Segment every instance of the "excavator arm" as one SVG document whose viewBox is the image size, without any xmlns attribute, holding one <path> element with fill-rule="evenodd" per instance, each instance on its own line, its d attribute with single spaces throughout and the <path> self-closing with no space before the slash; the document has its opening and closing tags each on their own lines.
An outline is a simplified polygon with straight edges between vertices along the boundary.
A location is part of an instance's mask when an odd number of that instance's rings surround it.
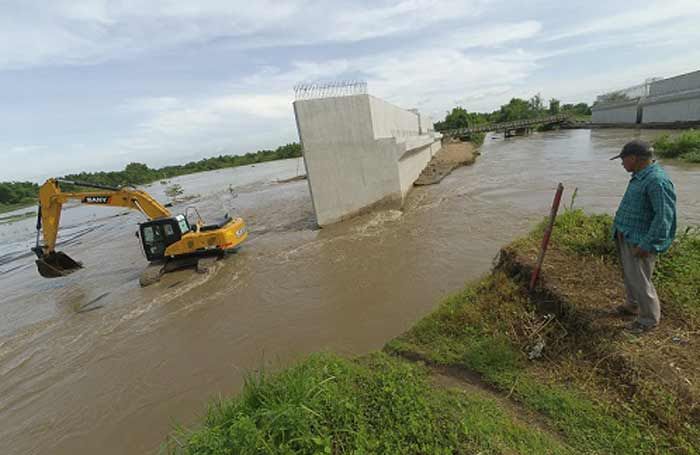
<svg viewBox="0 0 700 455">
<path fill-rule="evenodd" d="M 38 257 L 36 262 L 41 275 L 47 277 L 56 277 L 66 275 L 83 266 L 63 253 L 55 251 L 57 237 L 63 204 L 71 200 L 79 200 L 82 204 L 121 207 L 137 210 L 144 214 L 149 220 L 172 216 L 171 212 L 152 197 L 143 191 L 129 188 L 120 188 L 51 178 L 39 188 L 39 209 L 37 223 L 37 239 L 36 246 L 32 249 Z M 62 192 L 59 186 L 59 182 L 92 188 L 92 191 L 82 192 Z M 43 231 L 43 245 L 39 244 L 39 233 Z"/>
</svg>

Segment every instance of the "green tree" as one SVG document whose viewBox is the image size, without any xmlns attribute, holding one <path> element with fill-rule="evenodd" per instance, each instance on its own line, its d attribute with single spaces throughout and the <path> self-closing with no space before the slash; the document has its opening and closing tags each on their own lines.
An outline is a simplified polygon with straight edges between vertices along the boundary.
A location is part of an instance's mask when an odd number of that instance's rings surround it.
<svg viewBox="0 0 700 455">
<path fill-rule="evenodd" d="M 560 112 L 560 101 L 554 98 L 551 98 L 549 102 L 549 113 L 553 115 L 559 114 Z"/>
<path fill-rule="evenodd" d="M 440 122 L 439 129 L 442 130 L 448 130 L 462 128 L 467 128 L 469 125 L 469 115 L 465 108 L 459 107 L 455 107 L 446 116 L 444 122 Z"/>
<path fill-rule="evenodd" d="M 0 203 L 8 204 L 16 202 L 16 195 L 11 185 L 7 183 L 2 183 L 0 186 Z"/>
<path fill-rule="evenodd" d="M 533 113 L 537 114 L 543 111 L 544 111 L 544 107 L 543 100 L 541 94 L 538 93 L 529 100 L 530 110 Z"/>
<path fill-rule="evenodd" d="M 582 115 L 592 115 L 592 111 L 590 106 L 587 103 L 583 102 L 575 105 L 574 105 L 573 109 L 575 113 Z"/>
<path fill-rule="evenodd" d="M 525 100 L 518 98 L 512 98 L 508 104 L 502 106 L 496 115 L 495 122 L 505 122 L 531 118 L 534 117 L 531 103 Z"/>
</svg>

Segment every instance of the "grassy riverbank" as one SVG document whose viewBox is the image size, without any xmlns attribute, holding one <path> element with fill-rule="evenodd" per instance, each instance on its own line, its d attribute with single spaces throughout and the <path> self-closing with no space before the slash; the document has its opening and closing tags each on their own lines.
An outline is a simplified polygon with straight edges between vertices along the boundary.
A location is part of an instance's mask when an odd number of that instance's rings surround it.
<svg viewBox="0 0 700 455">
<path fill-rule="evenodd" d="M 656 139 L 653 144 L 656 153 L 659 157 L 666 158 L 676 158 L 687 162 L 700 163 L 700 131 L 691 129 L 682 133 L 678 136 L 672 137 L 666 134 Z"/>
<path fill-rule="evenodd" d="M 21 202 L 9 204 L 0 204 L 0 214 L 7 213 L 18 209 L 30 207 L 37 205 L 37 201 L 33 199 L 28 199 L 28 200 Z"/>
<path fill-rule="evenodd" d="M 36 210 L 32 210 L 30 211 L 26 211 L 22 213 L 13 215 L 7 215 L 3 216 L 0 210 L 0 224 L 4 224 L 19 221 L 27 218 L 31 218 L 36 216 Z"/>
<path fill-rule="evenodd" d="M 293 158 L 302 156 L 301 147 L 299 143 L 291 143 L 278 147 L 274 150 L 261 150 L 243 155 L 221 155 L 190 162 L 180 165 L 172 165 L 154 169 L 142 163 L 129 163 L 122 171 L 100 172 L 84 172 L 66 175 L 64 179 L 111 186 L 142 185 L 156 181 L 194 173 L 241 166 L 277 160 Z M 0 182 L 0 213 L 6 212 L 36 204 L 39 188 L 38 184 L 31 182 L 14 182 Z M 63 183 L 62 188 L 66 191 L 83 191 L 83 188 Z"/>
<path fill-rule="evenodd" d="M 623 301 L 623 288 L 609 232 L 611 220 L 609 216 L 588 216 L 580 211 L 566 211 L 558 220 L 539 288 L 532 294 L 524 289 L 536 257 L 542 226 L 502 250 L 498 264 L 489 276 L 446 299 L 437 310 L 386 346 L 384 351 L 348 361 L 329 354 L 315 355 L 280 374 L 250 377 L 239 396 L 212 404 L 203 426 L 194 430 L 180 429 L 170 436 L 167 450 L 172 453 L 205 454 L 256 453 L 611 453 L 619 454 L 664 453 L 692 454 L 700 451 L 700 361 L 697 357 L 700 283 L 700 234 L 686 231 L 660 260 L 656 282 L 663 304 L 663 322 L 657 330 L 638 338 L 621 331 L 623 321 L 609 310 Z"/>
</svg>

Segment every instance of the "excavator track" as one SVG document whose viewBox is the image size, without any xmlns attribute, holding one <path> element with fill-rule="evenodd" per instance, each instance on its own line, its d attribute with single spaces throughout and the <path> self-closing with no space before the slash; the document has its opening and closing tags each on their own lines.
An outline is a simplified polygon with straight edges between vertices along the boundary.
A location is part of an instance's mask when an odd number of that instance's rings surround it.
<svg viewBox="0 0 700 455">
<path fill-rule="evenodd" d="M 162 276 L 165 272 L 165 265 L 161 263 L 150 263 L 147 267 L 141 274 L 139 278 L 139 282 L 142 287 L 145 287 L 159 282 Z"/>
</svg>

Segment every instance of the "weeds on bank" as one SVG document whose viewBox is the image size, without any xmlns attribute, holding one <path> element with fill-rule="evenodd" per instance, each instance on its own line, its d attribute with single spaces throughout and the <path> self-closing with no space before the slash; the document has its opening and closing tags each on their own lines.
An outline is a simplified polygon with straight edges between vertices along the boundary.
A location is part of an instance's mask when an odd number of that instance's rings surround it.
<svg viewBox="0 0 700 455">
<path fill-rule="evenodd" d="M 665 158 L 675 158 L 690 162 L 700 163 L 700 131 L 691 129 L 682 133 L 675 137 L 665 134 L 656 139 L 653 144 L 657 156 Z"/>
<path fill-rule="evenodd" d="M 471 133 L 467 135 L 461 137 L 462 140 L 471 142 L 474 146 L 479 147 L 483 145 L 486 135 L 487 134 L 482 132 L 479 132 L 475 133 Z"/>
<path fill-rule="evenodd" d="M 611 216 L 604 214 L 587 215 L 582 209 L 567 208 L 556 219 L 550 242 L 550 246 L 560 248 L 566 252 L 577 255 L 594 257 L 613 262 L 617 261 L 615 245 L 612 236 L 612 230 L 613 220 Z M 517 248 L 529 249 L 534 247 L 538 249 L 548 220 L 545 219 L 537 225 L 529 235 L 514 242 L 513 245 Z"/>
<path fill-rule="evenodd" d="M 429 361 L 439 364 L 460 366 L 480 374 L 484 381 L 533 410 L 547 417 L 553 427 L 560 431 L 576 452 L 597 453 L 648 453 L 671 444 L 661 436 L 649 432 L 651 426 L 633 412 L 622 409 L 613 409 L 589 396 L 575 384 L 561 384 L 530 369 L 530 364 L 523 349 L 523 342 L 534 320 L 534 310 L 523 295 L 520 286 L 500 272 L 496 272 L 469 291 L 465 291 L 448 299 L 437 311 L 421 321 L 408 333 L 390 342 L 386 347 L 389 352 L 405 355 L 416 353 Z"/>
<path fill-rule="evenodd" d="M 657 256 L 657 263 L 654 274 L 654 281 L 662 301 L 671 305 L 673 309 L 678 310 L 695 322 L 700 323 L 700 228 L 687 228 L 678 233 L 669 250 Z M 567 210 L 557 218 L 551 241 L 553 246 L 567 252 L 580 256 L 582 260 L 589 258 L 601 259 L 612 264 L 618 264 L 615 244 L 612 238 L 612 217 L 606 214 L 587 215 L 580 209 Z M 545 225 L 544 220 L 529 236 L 516 242 L 516 246 L 525 247 L 539 247 Z"/>
<path fill-rule="evenodd" d="M 655 281 L 659 293 L 663 301 L 673 302 L 674 306 L 678 307 L 681 311 L 692 319 L 689 323 L 696 326 L 700 321 L 700 230 L 696 228 L 686 230 L 678 237 L 667 253 L 660 255 L 655 272 Z"/>
<path fill-rule="evenodd" d="M 296 366 L 273 376 L 261 376 L 248 379 L 239 397 L 212 404 L 203 427 L 195 431 L 180 430 L 172 435 L 169 442 L 169 453 L 200 454 L 336 454 L 415 453 L 445 454 L 460 453 L 568 453 L 559 443 L 541 432 L 517 422 L 501 411 L 493 400 L 468 396 L 461 392 L 438 389 L 430 386 L 425 368 L 378 353 L 352 362 L 329 354 L 313 355 Z"/>
<path fill-rule="evenodd" d="M 432 362 L 463 367 L 480 374 L 483 379 L 499 390 L 549 418 L 554 426 L 565 435 L 567 442 L 578 451 L 601 453 L 651 453 L 655 452 L 698 453 L 699 431 L 688 424 L 679 402 L 680 396 L 654 379 L 641 377 L 638 370 L 616 372 L 616 361 L 605 361 L 608 355 L 618 358 L 628 355 L 618 351 L 626 342 L 596 331 L 602 339 L 590 343 L 586 342 L 587 333 L 569 333 L 564 351 L 554 359 L 537 362 L 528 361 L 528 353 L 546 320 L 535 314 L 535 308 L 522 286 L 498 269 L 479 284 L 469 287 L 446 300 L 438 310 L 415 325 L 413 329 L 388 344 L 387 351 L 410 356 L 416 354 Z M 578 275 L 577 269 L 585 269 L 587 260 L 609 264 L 595 268 L 611 274 L 619 273 L 614 244 L 611 233 L 612 219 L 609 215 L 587 215 L 582 211 L 569 208 L 558 217 L 550 247 L 571 256 L 571 266 L 564 273 Z M 655 281 L 665 307 L 681 313 L 678 320 L 697 320 L 700 303 L 700 236 L 697 230 L 688 230 L 677 238 L 668 253 L 660 255 Z M 530 235 L 510 246 L 515 250 L 532 252 L 538 250 L 544 228 L 543 222 Z M 619 395 L 616 374 L 631 374 L 632 396 Z M 647 339 L 657 352 L 663 346 Z M 639 346 L 641 355 L 646 355 L 649 350 Z"/>
</svg>

